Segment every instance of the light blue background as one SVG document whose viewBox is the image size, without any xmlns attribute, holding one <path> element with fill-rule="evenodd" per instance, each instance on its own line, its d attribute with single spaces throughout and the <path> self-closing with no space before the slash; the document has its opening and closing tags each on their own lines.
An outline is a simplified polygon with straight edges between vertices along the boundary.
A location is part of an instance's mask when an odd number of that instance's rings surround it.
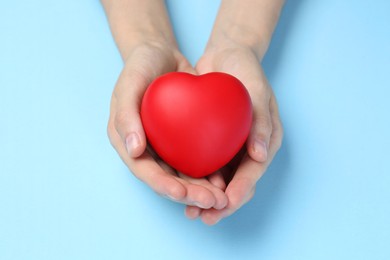
<svg viewBox="0 0 390 260">
<path fill-rule="evenodd" d="M 284 144 L 269 170 L 259 183 L 255 198 L 233 216 L 212 227 L 206 226 L 199 221 L 189 221 L 183 215 L 183 207 L 159 197 L 131 175 L 111 147 L 106 136 L 106 126 L 111 92 L 122 65 L 118 52 L 111 37 L 104 13 L 98 1 L 76 0 L 2 1 L 0 9 L 0 259 L 390 259 L 390 115 L 390 0 L 367 1 L 329 0 L 325 1 L 291 0 L 286 5 L 269 51 L 263 64 L 278 99 L 285 130 Z M 193 63 L 201 56 L 220 1 L 190 1 L 170 0 L 168 4 L 177 37 L 184 53 Z"/>
</svg>

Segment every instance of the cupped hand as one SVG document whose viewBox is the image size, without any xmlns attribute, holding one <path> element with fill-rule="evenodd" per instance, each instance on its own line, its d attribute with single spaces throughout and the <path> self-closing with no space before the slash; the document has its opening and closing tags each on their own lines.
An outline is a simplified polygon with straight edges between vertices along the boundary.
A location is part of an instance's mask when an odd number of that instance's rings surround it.
<svg viewBox="0 0 390 260">
<path fill-rule="evenodd" d="M 199 217 L 207 224 L 212 225 L 235 212 L 252 198 L 255 192 L 257 182 L 265 172 L 281 145 L 283 133 L 281 122 L 279 116 L 276 100 L 272 90 L 268 83 L 256 53 L 250 48 L 244 45 L 240 45 L 232 42 L 223 46 L 217 46 L 209 45 L 204 54 L 199 61 L 196 67 L 197 72 L 200 74 L 216 71 L 228 73 L 240 79 L 247 89 L 251 97 L 253 108 L 253 119 L 251 131 L 245 148 L 225 167 L 220 170 L 219 174 L 213 176 L 209 178 L 210 182 L 224 190 L 225 193 L 228 198 L 228 203 L 226 207 L 222 209 L 204 209 L 194 206 L 186 206 L 186 216 L 192 219 Z"/>
<path fill-rule="evenodd" d="M 207 179 L 195 179 L 182 175 L 164 163 L 154 152 L 152 148 L 148 147 L 140 116 L 140 109 L 143 95 L 149 84 L 157 77 L 168 72 L 177 71 L 195 73 L 191 65 L 177 49 L 170 44 L 162 42 L 145 41 L 131 48 L 128 56 L 125 60 L 125 64 L 114 89 L 112 96 L 110 108 L 110 115 L 107 129 L 110 141 L 124 162 L 135 176 L 149 186 L 157 193 L 172 200 L 204 209 L 223 209 L 227 204 L 227 197 L 219 186 L 218 181 L 213 183 Z"/>
</svg>

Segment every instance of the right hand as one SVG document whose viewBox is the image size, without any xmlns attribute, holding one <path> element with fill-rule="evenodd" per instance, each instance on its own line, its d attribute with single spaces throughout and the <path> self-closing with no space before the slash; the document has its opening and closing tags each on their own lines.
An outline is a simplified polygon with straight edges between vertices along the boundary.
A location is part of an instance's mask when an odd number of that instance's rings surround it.
<svg viewBox="0 0 390 260">
<path fill-rule="evenodd" d="M 168 43 L 148 40 L 131 48 L 125 60 L 125 64 L 114 89 L 112 96 L 110 110 L 110 116 L 108 124 L 108 135 L 111 143 L 118 153 L 123 161 L 134 175 L 149 186 L 157 193 L 174 201 L 206 209 L 212 208 L 221 209 L 227 205 L 228 200 L 222 189 L 212 181 L 213 177 L 198 179 L 191 178 L 178 173 L 161 160 L 147 143 L 140 116 L 140 109 L 143 95 L 150 83 L 156 78 L 164 73 L 176 71 L 182 72 L 195 73 L 194 69 L 177 48 Z"/>
</svg>

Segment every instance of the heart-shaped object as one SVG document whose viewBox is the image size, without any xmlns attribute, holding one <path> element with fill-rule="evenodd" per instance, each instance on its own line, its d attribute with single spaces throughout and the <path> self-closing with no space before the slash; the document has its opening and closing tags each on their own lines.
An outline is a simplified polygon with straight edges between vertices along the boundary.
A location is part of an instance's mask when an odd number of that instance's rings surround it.
<svg viewBox="0 0 390 260">
<path fill-rule="evenodd" d="M 249 134 L 252 120 L 252 106 L 250 97 L 246 89 L 238 79 L 226 73 L 214 72 L 198 76 L 181 72 L 172 72 L 155 79 L 149 86 L 144 95 L 141 107 L 141 118 L 146 135 L 149 142 L 159 156 L 167 163 L 180 172 L 192 177 L 199 178 L 209 175 L 227 164 L 238 152 L 245 142 Z"/>
</svg>

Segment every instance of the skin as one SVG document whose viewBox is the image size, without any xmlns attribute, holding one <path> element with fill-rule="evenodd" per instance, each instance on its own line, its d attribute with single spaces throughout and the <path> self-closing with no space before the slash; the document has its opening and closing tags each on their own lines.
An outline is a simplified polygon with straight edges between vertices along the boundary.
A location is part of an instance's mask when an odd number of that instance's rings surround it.
<svg viewBox="0 0 390 260">
<path fill-rule="evenodd" d="M 253 197 L 257 182 L 264 173 L 281 145 L 283 133 L 275 97 L 261 66 L 261 61 L 267 49 L 283 5 L 283 0 L 248 0 L 244 3 L 238 0 L 223 0 L 212 32 L 204 53 L 194 69 L 180 52 L 174 37 L 164 2 L 160 0 L 102 0 L 113 35 L 124 62 L 124 66 L 113 91 L 108 126 L 108 135 L 112 145 L 133 174 L 160 195 L 172 200 L 186 205 L 185 213 L 188 218 L 193 219 L 200 217 L 204 223 L 212 225 L 235 212 Z M 177 172 L 162 161 L 147 144 L 140 117 L 140 106 L 144 92 L 148 86 L 156 77 L 171 71 L 178 71 L 199 74 L 215 71 L 230 73 L 240 79 L 247 88 L 252 100 L 254 114 L 252 128 L 245 148 L 225 167 L 205 178 L 194 179 Z"/>
</svg>

